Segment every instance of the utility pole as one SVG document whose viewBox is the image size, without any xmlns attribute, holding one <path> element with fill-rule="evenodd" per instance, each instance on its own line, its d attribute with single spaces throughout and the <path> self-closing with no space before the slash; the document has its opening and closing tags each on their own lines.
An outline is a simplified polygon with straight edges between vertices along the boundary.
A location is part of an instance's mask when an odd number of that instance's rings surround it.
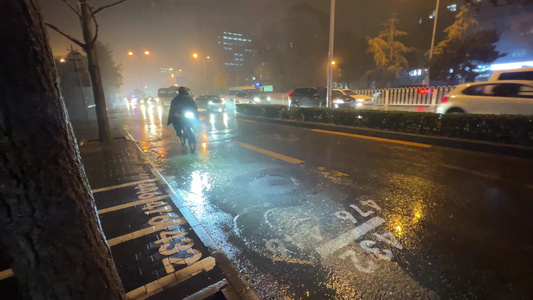
<svg viewBox="0 0 533 300">
<path fill-rule="evenodd" d="M 331 0 L 330 17 L 330 22 L 329 45 L 328 61 L 327 96 L 327 101 L 326 106 L 331 108 L 332 100 L 333 74 L 333 68 L 334 46 L 335 20 L 335 0 Z"/>
<path fill-rule="evenodd" d="M 437 0 L 435 14 L 433 30 L 431 44 L 429 54 L 429 62 L 431 63 L 432 58 L 433 54 L 435 39 L 437 26 L 438 16 L 440 4 L 440 0 Z M 429 87 L 430 81 L 430 64 L 428 64 L 426 80 L 426 83 Z"/>
</svg>

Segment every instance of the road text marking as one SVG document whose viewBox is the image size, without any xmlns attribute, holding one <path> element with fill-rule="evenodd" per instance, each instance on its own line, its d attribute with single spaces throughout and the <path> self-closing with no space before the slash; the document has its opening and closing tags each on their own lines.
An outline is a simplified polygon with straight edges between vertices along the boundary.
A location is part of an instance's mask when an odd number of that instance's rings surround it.
<svg viewBox="0 0 533 300">
<path fill-rule="evenodd" d="M 322 257 L 326 257 L 329 255 L 354 242 L 370 231 L 376 228 L 386 221 L 379 217 L 374 217 L 366 222 L 343 234 L 331 241 L 318 248 L 317 251 Z"/>
<path fill-rule="evenodd" d="M 431 145 L 419 143 L 404 141 L 390 139 L 374 137 L 361 135 L 347 133 L 331 131 L 316 129 L 312 129 L 312 131 L 316 132 L 333 134 L 358 138 L 373 140 L 377 141 L 393 143 L 406 145 L 424 148 L 429 148 L 433 147 Z"/>
<path fill-rule="evenodd" d="M 137 185 L 137 184 L 155 181 L 158 179 L 153 178 L 155 179 L 149 179 L 133 182 L 123 184 L 119 185 L 102 188 L 92 190 L 93 194 L 95 193 L 112 190 L 130 186 Z"/>
<path fill-rule="evenodd" d="M 293 164 L 300 164 L 304 162 L 304 161 L 294 158 L 280 154 L 260 148 L 250 145 L 239 142 L 236 142 L 236 144 L 244 148 L 264 154 Z"/>
<path fill-rule="evenodd" d="M 186 221 L 183 217 L 178 219 L 169 221 L 162 223 L 143 229 L 135 231 L 131 233 L 114 238 L 108 240 L 109 246 L 114 246 L 121 243 L 141 237 L 149 234 L 163 230 L 171 226 L 177 225 L 181 225 L 186 224 Z"/>
<path fill-rule="evenodd" d="M 120 205 L 114 206 L 109 208 L 98 210 L 98 214 L 100 215 L 106 213 L 121 210 L 127 208 L 136 206 L 149 203 L 160 200 L 169 198 L 169 195 L 162 195 L 153 198 L 142 200 L 140 200 Z"/>
</svg>

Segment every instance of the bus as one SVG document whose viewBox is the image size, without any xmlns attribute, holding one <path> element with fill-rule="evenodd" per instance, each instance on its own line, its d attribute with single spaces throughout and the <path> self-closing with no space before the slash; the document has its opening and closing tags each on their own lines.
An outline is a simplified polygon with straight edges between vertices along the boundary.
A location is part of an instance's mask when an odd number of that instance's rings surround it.
<svg viewBox="0 0 533 300">
<path fill-rule="evenodd" d="M 171 102 L 173 98 L 177 96 L 179 87 L 175 86 L 170 86 L 172 87 L 158 89 L 158 97 L 161 105 L 170 105 Z"/>
</svg>

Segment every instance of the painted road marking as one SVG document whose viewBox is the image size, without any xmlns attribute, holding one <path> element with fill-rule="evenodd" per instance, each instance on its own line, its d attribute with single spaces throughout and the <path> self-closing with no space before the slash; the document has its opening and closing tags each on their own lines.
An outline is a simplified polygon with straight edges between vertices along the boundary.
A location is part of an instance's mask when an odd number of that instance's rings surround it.
<svg viewBox="0 0 533 300">
<path fill-rule="evenodd" d="M 377 141 L 393 143 L 412 146 L 424 148 L 430 148 L 433 146 L 426 144 L 418 143 L 405 141 L 395 140 L 391 139 L 374 137 L 361 135 L 347 133 L 331 131 L 316 129 L 312 129 L 312 131 L 316 132 L 333 134 L 358 138 L 373 140 Z"/>
<path fill-rule="evenodd" d="M 318 248 L 317 252 L 324 258 L 333 253 L 339 250 L 360 238 L 367 233 L 381 225 L 385 220 L 379 217 L 374 217 L 366 222 L 343 234 L 331 241 Z"/>
<path fill-rule="evenodd" d="M 169 198 L 169 195 L 163 195 L 152 198 L 143 200 L 140 200 L 120 205 L 114 206 L 109 208 L 98 210 L 98 214 L 100 215 L 106 213 L 121 210 L 127 208 L 145 204 L 160 200 Z"/>
<path fill-rule="evenodd" d="M 293 164 L 300 164 L 304 162 L 304 161 L 294 158 L 280 154 L 260 148 L 250 145 L 239 142 L 234 142 L 238 145 L 244 148 L 264 154 Z"/>
<path fill-rule="evenodd" d="M 206 272 L 211 270 L 215 267 L 216 263 L 214 257 L 208 257 L 187 267 L 163 277 L 129 292 L 126 295 L 128 299 L 145 299 L 158 293 L 165 289 L 176 285 L 187 280 L 192 277 L 201 272 Z"/>
<path fill-rule="evenodd" d="M 12 269 L 8 269 L 6 270 L 0 271 L 0 280 L 3 280 L 14 276 L 14 274 Z"/>
<path fill-rule="evenodd" d="M 446 164 L 439 164 L 439 166 L 450 169 L 464 172 L 472 174 L 493 180 L 507 182 L 507 183 L 516 184 L 520 185 L 520 184 L 513 181 L 511 181 L 501 178 L 498 176 L 493 175 L 463 168 Z M 533 185 L 529 184 L 526 184 L 525 187 L 529 189 L 533 189 Z"/>
<path fill-rule="evenodd" d="M 238 118 L 235 120 L 240 121 L 252 123 L 254 123 L 257 121 L 252 120 L 240 119 Z"/>
<path fill-rule="evenodd" d="M 155 181 L 158 179 L 153 178 L 155 179 L 149 179 L 133 182 L 123 184 L 119 185 L 112 186 L 103 188 L 95 189 L 92 190 L 93 194 L 95 193 L 112 190 L 130 186 L 137 185 L 137 184 Z"/>
<path fill-rule="evenodd" d="M 184 217 L 179 219 L 166 222 L 159 224 L 143 229 L 135 231 L 131 233 L 114 238 L 108 240 L 109 246 L 114 246 L 121 243 L 141 237 L 152 233 L 160 231 L 172 226 L 186 224 L 187 222 Z"/>
</svg>

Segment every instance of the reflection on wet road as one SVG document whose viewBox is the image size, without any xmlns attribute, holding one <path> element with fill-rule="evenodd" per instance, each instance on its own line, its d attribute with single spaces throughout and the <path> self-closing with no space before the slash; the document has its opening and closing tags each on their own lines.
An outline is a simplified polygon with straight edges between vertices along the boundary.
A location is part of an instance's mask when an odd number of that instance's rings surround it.
<svg viewBox="0 0 533 300">
<path fill-rule="evenodd" d="M 172 128 L 166 126 L 166 107 L 127 107 L 118 114 L 117 120 L 130 133 L 199 220 L 208 225 L 206 229 L 224 251 L 238 266 L 262 298 L 281 298 L 347 299 L 361 298 L 484 299 L 523 299 L 533 297 L 533 223 L 529 219 L 533 212 L 533 161 L 436 147 L 429 148 L 342 136 L 292 127 L 240 121 L 233 112 L 202 116 L 198 132 L 198 147 L 196 155 L 182 148 Z"/>
</svg>

